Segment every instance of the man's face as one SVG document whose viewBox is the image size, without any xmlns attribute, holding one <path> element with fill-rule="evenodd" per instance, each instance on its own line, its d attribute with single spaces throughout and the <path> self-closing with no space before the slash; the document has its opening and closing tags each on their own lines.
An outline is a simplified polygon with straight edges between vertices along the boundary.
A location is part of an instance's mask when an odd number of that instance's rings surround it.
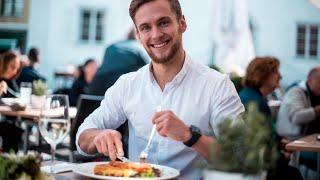
<svg viewBox="0 0 320 180">
<path fill-rule="evenodd" d="M 313 77 L 310 77 L 308 80 L 308 84 L 311 90 L 315 95 L 320 96 L 320 71 L 319 74 Z"/>
<path fill-rule="evenodd" d="M 173 60 L 178 51 L 182 49 L 182 34 L 186 29 L 186 25 L 184 17 L 177 21 L 176 14 L 171 10 L 169 2 L 166 0 L 159 0 L 151 2 L 142 5 L 137 11 L 135 17 L 135 24 L 137 28 L 137 36 L 139 40 L 142 44 L 151 58 L 155 63 L 161 63 L 165 64 Z"/>
</svg>

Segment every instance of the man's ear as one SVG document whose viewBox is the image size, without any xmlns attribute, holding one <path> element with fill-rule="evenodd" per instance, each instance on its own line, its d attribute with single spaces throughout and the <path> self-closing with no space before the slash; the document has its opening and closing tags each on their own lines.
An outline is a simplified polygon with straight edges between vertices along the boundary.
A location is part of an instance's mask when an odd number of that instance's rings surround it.
<svg viewBox="0 0 320 180">
<path fill-rule="evenodd" d="M 180 20 L 180 25 L 182 32 L 182 33 L 186 31 L 187 27 L 186 21 L 184 16 L 183 14 Z"/>
</svg>

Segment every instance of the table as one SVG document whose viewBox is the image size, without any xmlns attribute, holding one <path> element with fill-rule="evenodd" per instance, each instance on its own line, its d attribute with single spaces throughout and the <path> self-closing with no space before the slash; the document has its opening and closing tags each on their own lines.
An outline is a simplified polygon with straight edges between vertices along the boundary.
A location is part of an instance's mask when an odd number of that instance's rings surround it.
<svg viewBox="0 0 320 180">
<path fill-rule="evenodd" d="M 287 144 L 286 147 L 287 150 L 296 151 L 304 151 L 317 152 L 317 172 L 318 178 L 316 179 L 320 179 L 320 141 L 316 139 L 317 135 L 320 135 L 318 134 L 314 134 L 298 139 Z"/>
<path fill-rule="evenodd" d="M 12 110 L 9 106 L 5 105 L 1 105 L 0 108 L 0 114 L 3 115 L 8 116 L 12 116 L 17 117 L 17 118 L 20 122 L 23 118 L 27 120 L 23 122 L 26 122 L 28 126 L 28 123 L 33 123 L 33 124 L 38 122 L 40 115 L 40 109 L 35 109 L 28 107 L 23 111 L 16 111 Z M 28 141 L 29 133 L 28 128 L 25 129 L 27 129 L 23 139 L 23 150 L 25 154 L 27 153 L 28 145 Z M 70 107 L 69 110 L 69 114 L 71 119 L 74 119 L 77 113 L 77 109 L 74 107 Z"/>
<path fill-rule="evenodd" d="M 18 118 L 18 119 L 25 118 L 34 120 L 36 123 L 39 118 L 40 114 L 40 109 L 35 109 L 27 107 L 26 110 L 22 111 L 12 111 L 10 107 L 5 105 L 1 105 L 0 108 L 0 114 L 8 116 L 14 116 Z M 75 118 L 77 111 L 78 110 L 74 107 L 70 107 L 69 110 L 70 117 L 71 119 Z"/>
</svg>

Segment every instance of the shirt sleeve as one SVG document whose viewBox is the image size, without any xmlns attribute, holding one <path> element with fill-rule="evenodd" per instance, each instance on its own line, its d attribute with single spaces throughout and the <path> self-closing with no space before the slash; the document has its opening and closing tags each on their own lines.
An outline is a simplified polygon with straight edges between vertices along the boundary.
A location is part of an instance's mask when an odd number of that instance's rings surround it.
<svg viewBox="0 0 320 180">
<path fill-rule="evenodd" d="M 210 124 L 212 127 L 215 135 L 216 137 L 219 133 L 218 128 L 219 123 L 221 123 L 224 119 L 229 118 L 230 118 L 237 120 L 241 120 L 238 118 L 240 114 L 244 112 L 244 107 L 233 84 L 227 75 L 224 75 L 223 79 L 215 85 L 215 87 L 211 96 L 211 111 Z"/>
<path fill-rule="evenodd" d="M 301 125 L 309 123 L 317 118 L 314 110 L 314 108 L 309 105 L 308 105 L 306 96 L 304 91 L 300 88 L 292 88 L 287 94 L 283 102 L 283 106 L 285 107 L 289 117 L 292 122 L 297 125 Z"/>
<path fill-rule="evenodd" d="M 121 76 L 118 81 L 111 87 L 106 91 L 104 98 L 101 103 L 99 107 L 90 114 L 79 127 L 76 137 L 76 144 L 78 152 L 84 155 L 88 155 L 81 150 L 78 143 L 81 133 L 88 129 L 115 129 L 117 128 L 126 121 L 126 116 L 123 109 L 124 95 L 123 93 L 125 88 L 125 79 Z"/>
</svg>

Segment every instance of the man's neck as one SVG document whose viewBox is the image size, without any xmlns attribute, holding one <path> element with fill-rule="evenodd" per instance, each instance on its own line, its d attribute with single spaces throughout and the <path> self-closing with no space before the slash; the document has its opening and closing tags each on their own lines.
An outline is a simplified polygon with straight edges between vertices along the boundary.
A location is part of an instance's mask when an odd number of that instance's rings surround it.
<svg viewBox="0 0 320 180">
<path fill-rule="evenodd" d="M 175 76 L 179 73 L 183 66 L 185 59 L 185 54 L 183 50 L 178 56 L 171 60 L 167 63 L 163 64 L 157 63 L 152 62 L 152 70 L 154 77 L 161 89 L 162 90 L 164 90 L 164 88 L 167 83 L 172 81 Z"/>
</svg>

